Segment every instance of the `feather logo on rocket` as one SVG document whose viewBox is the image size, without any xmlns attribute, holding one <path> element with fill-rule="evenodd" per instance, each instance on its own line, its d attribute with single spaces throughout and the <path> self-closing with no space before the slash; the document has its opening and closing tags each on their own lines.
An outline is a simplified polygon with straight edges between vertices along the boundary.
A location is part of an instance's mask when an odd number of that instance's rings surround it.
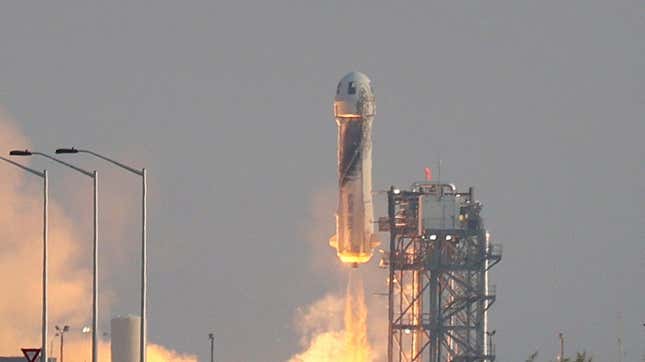
<svg viewBox="0 0 645 362">
<path fill-rule="evenodd" d="M 372 144 L 371 131 L 375 110 L 374 94 L 369 78 L 361 72 L 351 72 L 343 77 L 338 84 L 334 104 L 334 113 L 338 129 L 338 205 L 336 215 L 336 234 L 330 238 L 330 245 L 337 249 L 337 254 L 342 262 L 351 264 L 355 267 L 370 260 L 373 250 L 379 243 L 374 234 L 371 170 L 372 166 L 371 151 Z"/>
</svg>

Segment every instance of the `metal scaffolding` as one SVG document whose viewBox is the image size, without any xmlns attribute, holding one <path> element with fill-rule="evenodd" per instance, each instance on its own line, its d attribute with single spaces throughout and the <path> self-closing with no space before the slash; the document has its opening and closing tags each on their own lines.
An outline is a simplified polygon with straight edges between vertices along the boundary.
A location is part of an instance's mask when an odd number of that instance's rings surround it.
<svg viewBox="0 0 645 362">
<path fill-rule="evenodd" d="M 494 332 L 489 331 L 487 313 L 495 299 L 495 287 L 489 286 L 488 271 L 501 260 L 501 247 L 490 243 L 480 215 L 482 203 L 475 201 L 472 188 L 467 192 L 457 192 L 454 185 L 429 182 L 413 184 L 410 190 L 400 190 L 392 187 L 388 192 L 388 217 L 379 219 L 379 230 L 390 232 L 389 251 L 384 254 L 382 265 L 389 268 L 388 335 L 388 362 L 401 361 L 462 362 L 486 361 L 491 362 L 495 360 L 494 346 L 491 339 Z"/>
</svg>

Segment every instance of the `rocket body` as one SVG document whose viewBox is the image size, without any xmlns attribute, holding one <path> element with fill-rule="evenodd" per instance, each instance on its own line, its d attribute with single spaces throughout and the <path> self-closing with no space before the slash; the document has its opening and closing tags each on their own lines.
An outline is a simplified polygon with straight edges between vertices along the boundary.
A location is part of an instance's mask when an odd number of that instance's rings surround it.
<svg viewBox="0 0 645 362">
<path fill-rule="evenodd" d="M 352 72 L 343 77 L 338 85 L 334 105 L 334 112 L 338 130 L 337 147 L 338 155 L 338 203 L 336 215 L 336 234 L 330 240 L 330 245 L 337 249 L 337 254 L 341 261 L 356 266 L 361 263 L 368 262 L 372 255 L 372 249 L 379 244 L 374 235 L 371 170 L 372 166 L 372 145 L 371 132 L 375 108 L 373 92 L 369 78 L 362 73 Z"/>
</svg>

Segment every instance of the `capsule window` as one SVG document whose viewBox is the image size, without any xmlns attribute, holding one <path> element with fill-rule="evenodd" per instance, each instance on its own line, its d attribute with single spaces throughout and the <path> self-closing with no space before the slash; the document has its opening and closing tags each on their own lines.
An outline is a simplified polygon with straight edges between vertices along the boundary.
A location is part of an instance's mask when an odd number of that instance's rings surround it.
<svg viewBox="0 0 645 362">
<path fill-rule="evenodd" d="M 348 93 L 349 95 L 353 95 L 356 94 L 356 89 L 355 85 L 353 81 L 350 81 L 348 84 Z"/>
</svg>

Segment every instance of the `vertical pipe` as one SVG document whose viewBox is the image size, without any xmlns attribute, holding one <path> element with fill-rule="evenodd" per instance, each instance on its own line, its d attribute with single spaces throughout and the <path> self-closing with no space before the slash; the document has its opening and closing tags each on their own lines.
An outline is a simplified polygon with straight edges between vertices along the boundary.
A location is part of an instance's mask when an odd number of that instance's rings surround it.
<svg viewBox="0 0 645 362">
<path fill-rule="evenodd" d="M 488 307 L 490 303 L 489 294 L 489 275 L 488 271 L 489 267 L 489 257 L 491 253 L 491 249 L 490 238 L 488 232 L 484 230 L 484 249 L 483 256 L 484 260 L 483 269 L 483 290 L 485 305 L 479 307 L 483 314 L 483 339 L 484 355 L 491 356 L 490 361 L 494 360 L 492 357 L 492 344 L 489 332 L 488 313 Z"/>
<path fill-rule="evenodd" d="M 42 286 L 43 290 L 42 303 L 42 359 L 44 362 L 48 362 L 47 355 L 47 323 L 48 319 L 47 298 L 48 276 L 47 278 L 48 261 L 47 257 L 48 251 L 48 177 L 47 170 L 43 170 L 43 175 L 43 249 L 43 255 Z"/>
<path fill-rule="evenodd" d="M 141 315 L 140 324 L 141 322 L 140 331 L 140 362 L 146 362 L 147 330 L 147 312 L 146 308 L 147 300 L 147 194 L 146 171 L 145 167 L 142 171 L 142 223 L 141 266 Z"/>
<path fill-rule="evenodd" d="M 412 336 L 412 356 L 413 360 L 421 360 L 419 355 L 422 343 L 421 340 L 424 334 L 422 331 L 423 325 L 422 321 L 423 297 L 421 294 L 423 287 L 421 278 L 422 274 L 418 268 L 415 268 L 412 274 L 412 297 L 414 301 L 413 303 L 412 312 L 414 328 Z M 423 249 L 419 240 L 425 233 L 423 222 L 423 192 L 417 197 L 417 239 L 413 243 L 413 255 L 415 263 Z"/>
<path fill-rule="evenodd" d="M 393 362 L 393 340 L 394 304 L 394 270 L 395 266 L 394 255 L 396 234 L 395 212 L 393 188 L 392 186 L 388 193 L 388 214 L 390 231 L 389 260 L 388 300 L 388 335 L 387 358 L 387 362 Z"/>
<path fill-rule="evenodd" d="M 92 362 L 98 362 L 98 337 L 97 333 L 98 327 L 98 251 L 98 172 L 94 170 L 93 175 L 93 227 L 94 231 L 93 240 L 93 293 L 92 316 Z M 61 354 L 61 362 L 62 362 L 62 352 Z"/>
<path fill-rule="evenodd" d="M 412 309 L 411 307 L 412 323 L 414 327 L 412 331 L 412 357 L 414 361 L 417 357 L 421 349 L 422 324 L 421 317 L 421 306 L 422 296 L 419 296 L 421 289 L 420 271 L 415 269 L 412 273 L 411 283 L 412 285 Z M 417 242 L 415 241 L 414 251 L 415 257 L 418 252 L 416 246 Z"/>
<path fill-rule="evenodd" d="M 440 320 L 439 308 L 440 306 L 440 286 L 438 280 L 440 274 L 437 271 L 440 261 L 440 254 L 442 249 L 441 240 L 441 234 L 436 239 L 431 241 L 433 250 L 431 255 L 430 280 L 429 286 L 430 300 L 429 312 L 430 318 L 430 333 L 429 354 L 431 362 L 440 362 L 440 337 L 441 339 L 439 326 Z"/>
</svg>

